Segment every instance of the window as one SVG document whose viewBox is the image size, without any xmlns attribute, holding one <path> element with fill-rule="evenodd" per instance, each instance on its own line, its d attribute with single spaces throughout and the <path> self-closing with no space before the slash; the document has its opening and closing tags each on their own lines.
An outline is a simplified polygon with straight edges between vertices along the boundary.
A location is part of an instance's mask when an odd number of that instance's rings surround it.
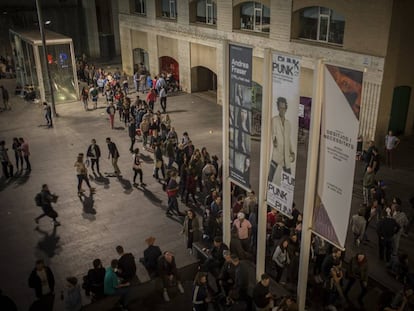
<svg viewBox="0 0 414 311">
<path fill-rule="evenodd" d="M 269 32 L 270 26 L 270 9 L 262 4 L 255 2 L 247 2 L 240 5 L 240 29 L 261 32 Z"/>
<path fill-rule="evenodd" d="M 134 14 L 135 13 L 143 15 L 146 15 L 146 0 L 135 0 Z"/>
<path fill-rule="evenodd" d="M 215 1 L 211 0 L 198 0 L 200 1 L 195 1 L 197 2 L 196 13 L 196 22 L 203 23 L 210 25 L 215 25 L 217 20 L 217 10 Z"/>
<path fill-rule="evenodd" d="M 177 18 L 177 11 L 176 4 L 176 0 L 162 0 L 160 4 L 161 8 L 160 17 L 164 18 L 175 19 Z"/>
<path fill-rule="evenodd" d="M 323 42 L 342 45 L 344 35 L 345 21 L 344 17 L 331 9 L 323 7 L 309 7 L 299 11 L 299 38 L 308 39 Z"/>
</svg>

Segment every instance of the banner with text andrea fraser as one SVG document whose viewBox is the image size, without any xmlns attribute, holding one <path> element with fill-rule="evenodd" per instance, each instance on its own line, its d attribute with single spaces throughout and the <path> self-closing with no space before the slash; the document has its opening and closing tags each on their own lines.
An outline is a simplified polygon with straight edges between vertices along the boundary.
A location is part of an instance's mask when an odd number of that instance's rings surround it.
<svg viewBox="0 0 414 311">
<path fill-rule="evenodd" d="M 300 59 L 292 56 L 273 53 L 272 58 L 272 104 L 271 127 L 271 141 L 267 142 L 272 146 L 268 177 L 267 198 L 267 203 L 281 212 L 291 217 L 295 183 L 296 156 L 297 150 L 298 124 L 299 120 L 298 116 L 300 97 L 299 88 L 300 66 Z"/>
<path fill-rule="evenodd" d="M 363 76 L 362 72 L 325 64 L 324 69 L 324 77 L 321 124 L 321 134 L 319 160 L 318 186 L 313 217 L 313 230 L 337 246 L 344 248 L 348 227 L 352 196 L 357 138 L 359 126 L 359 116 L 361 101 L 362 80 Z"/>
<path fill-rule="evenodd" d="M 234 45 L 229 45 L 229 110 L 229 168 L 230 176 L 234 181 L 247 188 L 250 189 L 250 167 L 251 145 L 251 117 L 252 95 L 252 50 L 251 48 Z"/>
</svg>

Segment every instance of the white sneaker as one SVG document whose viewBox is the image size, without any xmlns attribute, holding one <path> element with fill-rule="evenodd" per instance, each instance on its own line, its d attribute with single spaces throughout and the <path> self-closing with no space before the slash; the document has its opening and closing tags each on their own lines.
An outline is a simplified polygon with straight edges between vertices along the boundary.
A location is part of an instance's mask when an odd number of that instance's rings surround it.
<svg viewBox="0 0 414 311">
<path fill-rule="evenodd" d="M 166 289 L 164 289 L 163 294 L 163 299 L 166 301 L 164 302 L 169 302 L 170 300 L 168 293 Z"/>
<path fill-rule="evenodd" d="M 182 282 L 178 282 L 177 286 L 180 293 L 183 294 L 184 294 L 184 289 L 181 283 Z"/>
</svg>

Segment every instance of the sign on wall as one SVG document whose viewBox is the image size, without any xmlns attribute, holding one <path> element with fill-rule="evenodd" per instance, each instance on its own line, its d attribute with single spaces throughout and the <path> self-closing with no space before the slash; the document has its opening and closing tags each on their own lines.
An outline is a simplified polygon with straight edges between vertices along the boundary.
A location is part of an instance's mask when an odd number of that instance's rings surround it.
<svg viewBox="0 0 414 311">
<path fill-rule="evenodd" d="M 267 203 L 284 214 L 290 216 L 292 212 L 293 197 L 294 193 L 296 161 L 298 128 L 299 94 L 300 59 L 293 56 L 278 54 L 274 53 L 272 57 L 272 99 L 271 132 L 271 153 L 268 178 L 267 197 Z"/>
<path fill-rule="evenodd" d="M 331 65 L 324 65 L 324 87 L 322 105 L 321 128 L 317 195 L 314 209 L 312 229 L 335 245 L 344 248 L 347 232 L 352 196 L 356 148 L 359 125 L 359 116 L 361 100 L 362 80 L 363 74 L 362 72 Z"/>
<path fill-rule="evenodd" d="M 252 86 L 252 50 L 251 48 L 234 45 L 229 45 L 229 111 L 229 155 L 230 177 L 236 182 L 247 188 L 250 188 L 250 167 L 251 145 L 251 128 Z"/>
</svg>

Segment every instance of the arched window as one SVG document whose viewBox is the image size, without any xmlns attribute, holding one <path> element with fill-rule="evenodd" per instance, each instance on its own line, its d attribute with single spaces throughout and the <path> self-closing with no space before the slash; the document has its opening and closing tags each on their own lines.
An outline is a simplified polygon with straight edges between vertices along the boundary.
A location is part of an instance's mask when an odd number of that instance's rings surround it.
<svg viewBox="0 0 414 311">
<path fill-rule="evenodd" d="M 212 0 L 198 0 L 196 4 L 196 22 L 203 23 L 210 25 L 215 25 L 217 20 L 217 11 L 216 2 Z"/>
<path fill-rule="evenodd" d="M 308 7 L 299 11 L 299 29 L 298 34 L 299 38 L 342 45 L 343 43 L 345 24 L 345 18 L 341 15 L 331 9 L 323 7 Z"/>
<path fill-rule="evenodd" d="M 248 30 L 260 32 L 269 32 L 270 26 L 270 11 L 269 7 L 257 2 L 249 1 L 251 2 L 245 2 L 240 5 L 240 29 L 244 30 Z"/>
</svg>

